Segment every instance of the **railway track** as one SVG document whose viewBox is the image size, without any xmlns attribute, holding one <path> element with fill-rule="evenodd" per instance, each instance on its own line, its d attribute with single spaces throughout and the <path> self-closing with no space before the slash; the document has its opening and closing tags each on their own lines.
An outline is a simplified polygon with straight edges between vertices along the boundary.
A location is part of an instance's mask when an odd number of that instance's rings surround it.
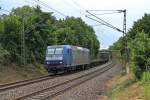
<svg viewBox="0 0 150 100">
<path fill-rule="evenodd" d="M 45 76 L 37 78 L 26 80 L 15 82 L 6 84 L 0 85 L 0 92 L 11 89 L 16 88 L 23 86 L 29 85 L 35 83 L 48 80 L 51 79 L 55 78 L 58 76 L 52 77 L 51 78 L 48 74 L 47 76 Z"/>
<path fill-rule="evenodd" d="M 114 64 L 110 63 L 104 67 L 100 68 L 99 70 L 93 71 L 91 72 L 80 76 L 66 81 L 59 84 L 56 84 L 52 86 L 50 86 L 42 90 L 37 91 L 23 96 L 17 98 L 14 100 L 24 100 L 22 99 L 29 100 L 49 100 L 54 97 L 65 92 L 66 91 L 79 85 L 99 75 L 107 71 L 112 68 L 113 65 L 114 67 Z"/>
<path fill-rule="evenodd" d="M 0 84 L 0 92 L 11 89 L 16 88 L 23 86 L 29 85 L 35 83 L 48 80 L 51 79 L 53 79 L 59 76 L 60 75 L 54 75 L 56 76 L 51 75 L 48 75 L 44 76 L 36 78 L 26 80 L 20 81 L 9 83 L 4 84 Z M 72 74 L 74 74 L 73 72 Z M 80 72 L 80 71 L 79 70 L 79 72 Z"/>
<path fill-rule="evenodd" d="M 89 70 L 80 71 L 72 74 L 72 73 L 68 75 L 61 75 L 50 76 L 46 76 L 38 78 L 22 81 L 1 85 L 0 86 L 0 100 L 20 100 L 34 97 L 38 98 L 41 98 L 38 100 L 42 100 L 41 99 L 49 96 L 53 94 L 59 92 L 54 90 L 58 90 L 57 89 L 60 88 L 59 90 L 62 90 L 63 85 L 67 84 L 75 84 L 76 80 L 78 80 L 82 79 L 82 76 L 84 79 L 84 76 L 89 76 L 90 74 L 88 73 L 95 73 L 95 71 L 99 69 L 102 70 L 104 66 L 105 67 L 111 64 L 110 63 L 109 61 L 108 63 L 104 64 L 101 66 L 89 69 Z M 42 93 L 46 94 L 46 92 L 48 92 L 48 95 L 43 95 Z M 53 93 L 49 93 L 50 91 Z M 36 100 L 35 98 L 32 100 Z M 67 85 L 69 86 L 71 85 Z M 88 77 L 87 78 L 88 80 Z M 65 90 L 65 87 L 64 88 Z M 40 94 L 40 97 L 39 96 Z"/>
</svg>

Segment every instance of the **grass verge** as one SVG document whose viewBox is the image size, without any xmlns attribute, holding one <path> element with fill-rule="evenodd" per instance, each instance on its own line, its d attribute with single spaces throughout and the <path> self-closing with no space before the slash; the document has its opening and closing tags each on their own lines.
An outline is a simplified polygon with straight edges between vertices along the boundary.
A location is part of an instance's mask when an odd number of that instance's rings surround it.
<svg viewBox="0 0 150 100">
<path fill-rule="evenodd" d="M 124 90 L 135 82 L 135 79 L 133 75 L 131 73 L 130 75 L 126 75 L 124 76 L 120 75 L 110 83 L 109 84 L 107 87 L 108 87 L 108 93 L 107 94 L 109 99 L 112 100 L 116 100 L 116 97 L 122 93 L 122 91 L 126 91 Z"/>
<path fill-rule="evenodd" d="M 150 100 L 150 72 L 148 71 L 146 72 L 145 73 L 144 71 L 142 80 L 144 84 L 144 93 L 147 99 L 148 100 Z"/>
</svg>

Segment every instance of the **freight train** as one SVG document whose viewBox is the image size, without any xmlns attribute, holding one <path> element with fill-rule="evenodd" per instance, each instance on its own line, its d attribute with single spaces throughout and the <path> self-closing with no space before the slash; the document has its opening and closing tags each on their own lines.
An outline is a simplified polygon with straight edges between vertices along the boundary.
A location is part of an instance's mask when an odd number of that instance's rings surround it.
<svg viewBox="0 0 150 100">
<path fill-rule="evenodd" d="M 109 52 L 104 51 L 100 51 L 97 58 L 93 60 L 90 59 L 90 53 L 89 49 L 77 46 L 69 45 L 55 45 L 51 46 L 48 46 L 46 52 L 45 65 L 46 65 L 45 67 L 49 74 L 50 73 L 55 73 L 55 74 L 59 72 L 68 72 L 72 70 L 81 69 L 85 69 L 93 65 L 95 65 L 106 62 L 110 59 L 109 54 Z"/>
</svg>

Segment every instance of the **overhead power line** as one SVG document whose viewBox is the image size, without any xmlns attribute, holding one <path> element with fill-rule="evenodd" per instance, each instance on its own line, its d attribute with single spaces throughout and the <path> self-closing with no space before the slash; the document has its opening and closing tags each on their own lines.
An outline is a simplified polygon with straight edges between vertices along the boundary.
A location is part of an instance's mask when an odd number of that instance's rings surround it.
<svg viewBox="0 0 150 100">
<path fill-rule="evenodd" d="M 71 0 L 72 2 L 73 3 L 66 1 L 68 0 L 64 0 L 64 2 L 65 2 L 70 6 L 72 6 L 70 7 L 74 6 L 74 8 L 80 10 L 80 14 L 81 13 L 85 15 L 86 11 L 87 10 L 78 4 L 78 3 L 73 0 Z"/>
<path fill-rule="evenodd" d="M 90 25 L 90 26 L 95 27 L 103 25 L 104 24 L 98 24 L 94 25 Z"/>
<path fill-rule="evenodd" d="M 122 43 L 122 47 L 121 51 L 120 51 L 125 59 L 124 61 L 122 58 L 122 67 L 123 65 L 122 70 L 123 74 L 125 71 L 125 73 L 129 73 L 129 68 L 125 65 L 127 65 L 128 57 L 128 49 L 127 44 L 126 29 L 126 9 L 124 10 L 87 10 L 87 13 L 91 15 L 90 16 L 91 16 L 94 17 L 94 18 L 89 17 L 89 16 L 90 15 L 86 15 L 86 18 L 87 16 L 90 20 L 91 19 L 100 23 L 104 24 L 104 25 L 116 30 L 123 33 Z M 108 11 L 114 12 L 115 11 L 119 13 L 123 13 L 124 14 L 123 23 L 123 29 L 122 30 L 114 26 L 107 22 L 96 16 L 97 15 L 90 12 L 94 12 L 92 11 L 99 11 L 103 12 Z M 97 19 L 93 19 L 95 18 L 96 18 Z"/>
<path fill-rule="evenodd" d="M 71 7 L 74 6 L 77 9 L 78 9 L 81 17 L 82 15 L 85 16 L 86 13 L 86 9 L 76 2 L 75 0 L 70 0 L 70 1 L 64 0 L 67 3 L 69 4 L 69 6 L 71 6 Z M 71 6 L 72 5 L 72 6 Z"/>
<path fill-rule="evenodd" d="M 33 5 L 34 6 L 38 4 L 36 3 L 34 3 L 29 0 L 25 0 L 25 2 Z M 35 1 L 34 0 L 34 2 L 35 2 Z"/>
<path fill-rule="evenodd" d="M 109 12 L 116 11 L 124 11 L 122 10 L 87 10 L 90 11 L 99 11 L 97 12 L 102 11 L 106 11 L 104 12 L 109 11 Z"/>
<path fill-rule="evenodd" d="M 105 23 L 101 22 L 96 19 L 93 18 L 86 15 L 86 17 L 99 23 L 102 25 L 107 25 Z"/>
<path fill-rule="evenodd" d="M 106 25 L 105 26 L 115 29 L 113 27 L 108 24 L 102 22 L 98 20 L 88 16 L 86 16 L 86 17 L 99 23 L 102 25 Z"/>
<path fill-rule="evenodd" d="M 86 11 L 86 9 L 73 0 L 71 1 L 78 7 L 80 8 L 78 9 L 83 9 L 83 11 Z"/>
<path fill-rule="evenodd" d="M 43 2 L 38 0 L 31 0 L 33 1 L 40 4 L 41 5 L 47 8 L 52 10 L 57 13 L 65 17 L 66 17 L 68 16 L 63 13 L 55 9 Z"/>
<path fill-rule="evenodd" d="M 94 15 L 102 15 L 111 14 L 122 13 L 120 12 L 113 12 L 109 13 L 105 13 L 95 14 Z M 93 15 L 88 15 L 88 16 L 92 16 Z"/>
<path fill-rule="evenodd" d="M 124 32 L 123 31 L 116 27 L 112 25 L 98 17 L 87 10 L 87 13 L 88 13 L 94 17 L 100 20 L 101 21 L 97 21 L 97 22 L 102 23 L 107 26 L 116 30 L 120 32 Z M 88 16 L 89 15 L 87 15 L 87 16 Z"/>
</svg>

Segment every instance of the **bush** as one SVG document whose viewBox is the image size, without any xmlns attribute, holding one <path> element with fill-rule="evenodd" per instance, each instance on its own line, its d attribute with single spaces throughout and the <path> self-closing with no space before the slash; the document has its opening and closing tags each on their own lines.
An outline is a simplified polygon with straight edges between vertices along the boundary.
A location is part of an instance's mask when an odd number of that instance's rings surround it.
<svg viewBox="0 0 150 100">
<path fill-rule="evenodd" d="M 0 46 L 0 64 L 6 64 L 10 61 L 8 59 L 9 57 L 9 52 L 7 50 L 3 49 L 1 45 Z"/>
<path fill-rule="evenodd" d="M 150 72 L 146 71 L 148 72 L 143 72 L 143 76 L 142 79 L 144 84 L 145 92 L 144 90 L 145 93 L 146 98 L 147 96 L 147 100 L 150 100 Z"/>
<path fill-rule="evenodd" d="M 133 72 L 135 75 L 137 79 L 141 79 L 143 77 L 141 76 L 143 72 L 142 71 L 140 67 L 138 66 L 135 67 L 134 65 Z"/>
<path fill-rule="evenodd" d="M 149 47 L 150 43 L 150 39 L 147 34 L 146 34 L 143 32 L 139 33 L 141 32 L 137 33 L 136 38 L 133 40 L 132 41 L 129 45 L 129 47 L 131 51 L 130 50 L 131 56 L 130 54 L 131 60 L 132 60 L 134 64 L 133 66 L 135 66 L 133 69 L 134 72 L 137 78 L 137 79 L 141 79 L 142 77 L 143 71 L 144 73 L 147 69 L 147 65 L 148 67 L 150 64 L 150 60 L 149 62 L 150 56 L 150 45 Z"/>
</svg>

